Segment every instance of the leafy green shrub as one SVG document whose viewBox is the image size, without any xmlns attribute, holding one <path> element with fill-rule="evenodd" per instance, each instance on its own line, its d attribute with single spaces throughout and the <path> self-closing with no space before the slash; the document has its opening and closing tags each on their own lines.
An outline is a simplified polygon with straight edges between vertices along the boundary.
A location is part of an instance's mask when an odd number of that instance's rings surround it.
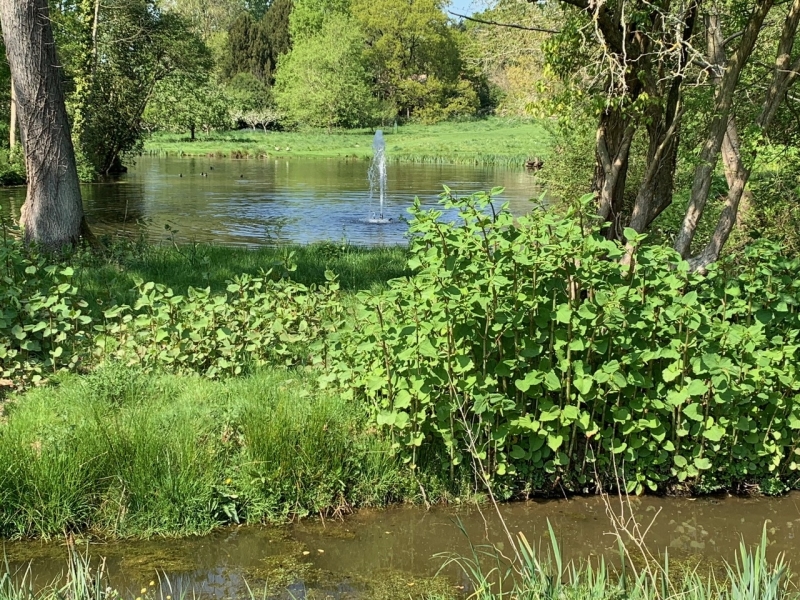
<svg viewBox="0 0 800 600">
<path fill-rule="evenodd" d="M 307 287 L 289 280 L 274 280 L 268 271 L 261 278 L 243 274 L 229 283 L 226 294 L 212 295 L 210 289 L 200 290 L 189 288 L 187 296 L 175 295 L 172 290 L 161 284 L 138 282 L 139 297 L 133 309 L 124 305 L 114 307 L 104 312 L 106 324 L 94 327 L 99 332 L 96 340 L 100 356 L 183 373 L 198 373 L 211 377 L 241 374 L 250 368 L 267 364 L 295 364 L 307 361 L 307 345 L 324 334 L 328 322 L 334 321 L 343 308 L 338 298 L 338 286 L 332 273 L 328 273 L 328 285 Z"/>
<path fill-rule="evenodd" d="M 21 386 L 28 382 L 38 382 L 48 375 L 64 370 L 76 370 L 86 358 L 92 318 L 87 313 L 87 303 L 80 297 L 73 281 L 74 271 L 71 267 L 61 268 L 48 262 L 45 257 L 24 248 L 16 230 L 5 223 L 0 223 L 3 237 L 0 244 L 0 393 L 4 388 Z"/>
<path fill-rule="evenodd" d="M 575 491 L 623 478 L 629 491 L 662 490 L 682 481 L 705 489 L 745 482 L 797 485 L 800 419 L 800 380 L 796 368 L 800 338 L 798 259 L 785 258 L 776 246 L 766 242 L 752 246 L 736 265 L 717 264 L 706 276 L 696 275 L 669 247 L 644 245 L 631 229 L 625 232 L 635 247 L 633 270 L 619 262 L 625 249 L 603 238 L 580 210 L 563 219 L 544 211 L 515 219 L 505 208 L 495 214 L 486 193 L 461 200 L 445 196 L 443 209 L 458 212 L 458 224 L 442 222 L 443 211 L 413 208 L 411 277 L 393 281 L 384 293 L 362 294 L 358 316 L 332 335 L 326 348 L 329 373 L 324 382 L 340 385 L 371 404 L 374 422 L 390 434 L 407 461 L 415 466 L 420 450 L 432 444 L 445 448 L 454 467 L 467 461 L 512 489 L 547 489 L 558 484 Z"/>
<path fill-rule="evenodd" d="M 271 269 L 257 277 L 245 274 L 229 280 L 225 294 L 212 294 L 210 287 L 202 290 L 189 287 L 187 295 L 179 295 L 163 284 L 136 282 L 133 306 L 118 303 L 101 312 L 101 301 L 87 302 L 91 295 L 78 287 L 73 267 L 53 264 L 53 259 L 23 246 L 16 228 L 1 222 L 3 237 L 0 244 L 0 391 L 36 384 L 61 371 L 76 372 L 105 361 L 120 361 L 180 373 L 198 373 L 212 378 L 239 375 L 252 368 L 268 364 L 294 365 L 309 362 L 309 346 L 327 333 L 328 325 L 336 321 L 343 310 L 336 276 L 326 270 L 326 284 L 309 286 L 276 276 Z"/>
</svg>

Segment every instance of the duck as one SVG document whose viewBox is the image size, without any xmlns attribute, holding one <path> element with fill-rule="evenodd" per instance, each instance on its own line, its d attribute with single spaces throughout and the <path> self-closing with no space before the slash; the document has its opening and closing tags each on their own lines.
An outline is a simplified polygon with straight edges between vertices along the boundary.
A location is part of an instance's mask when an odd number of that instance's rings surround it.
<svg viewBox="0 0 800 600">
<path fill-rule="evenodd" d="M 534 157 L 528 159 L 525 163 L 525 168 L 532 171 L 537 171 L 543 168 L 544 164 L 543 160 L 538 157 Z"/>
</svg>

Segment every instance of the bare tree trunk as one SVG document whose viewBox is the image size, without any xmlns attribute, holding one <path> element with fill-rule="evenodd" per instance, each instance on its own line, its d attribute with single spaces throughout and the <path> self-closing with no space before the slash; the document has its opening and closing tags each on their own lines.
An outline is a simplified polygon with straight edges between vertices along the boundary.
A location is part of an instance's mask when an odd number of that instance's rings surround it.
<svg viewBox="0 0 800 600">
<path fill-rule="evenodd" d="M 684 71 L 687 67 L 689 42 L 694 33 L 699 6 L 699 2 L 692 2 L 684 15 L 683 31 L 679 40 L 682 46 L 677 67 L 677 72 L 668 89 L 664 105 L 655 105 L 647 114 L 649 142 L 645 175 L 638 191 L 629 226 L 639 233 L 644 232 L 650 225 L 673 201 L 674 181 L 678 155 L 682 114 L 682 87 L 684 79 Z M 648 81 L 655 97 L 659 91 L 658 82 Z"/>
<path fill-rule="evenodd" d="M 726 179 L 729 189 L 734 186 L 741 159 L 740 141 L 736 124 L 735 118 L 731 116 L 721 150 L 721 155 Z M 752 205 L 752 192 L 745 187 L 742 195 L 736 217 L 736 226 L 740 228 L 744 226 L 747 215 L 750 213 Z"/>
<path fill-rule="evenodd" d="M 680 230 L 676 238 L 675 247 L 682 257 L 687 258 L 691 250 L 691 245 L 699 222 L 703 214 L 710 190 L 712 175 L 718 160 L 722 143 L 726 133 L 734 95 L 742 69 L 752 52 L 765 19 L 774 4 L 774 0 L 758 0 L 747 22 L 738 47 L 731 58 L 716 90 L 714 101 L 714 114 L 709 128 L 709 132 L 701 151 L 699 164 L 696 168 L 688 207 Z"/>
<path fill-rule="evenodd" d="M 715 85 L 719 85 L 726 63 L 724 44 L 719 14 L 706 15 L 706 31 L 708 51 L 708 57 L 711 67 L 710 82 Z M 734 188 L 740 169 L 742 168 L 741 159 L 740 141 L 736 124 L 735 117 L 731 116 L 728 122 L 727 129 L 721 146 L 721 157 L 727 184 L 729 189 Z M 742 215 L 748 211 L 751 204 L 751 194 L 746 188 L 742 195 L 737 213 L 736 222 L 738 226 L 742 226 Z"/>
<path fill-rule="evenodd" d="M 675 173 L 679 146 L 679 131 L 682 115 L 680 109 L 680 82 L 673 82 L 673 87 L 669 95 L 665 109 L 651 111 L 647 128 L 649 141 L 645 174 L 638 190 L 631 217 L 629 226 L 639 233 L 644 232 L 657 217 L 672 203 Z"/>
<path fill-rule="evenodd" d="M 717 260 L 736 222 L 739 206 L 751 173 L 751 167 L 747 166 L 742 159 L 740 146 L 733 144 L 739 140 L 733 137 L 736 133 L 735 122 L 731 117 L 727 123 L 725 134 L 731 146 L 733 168 L 726 202 L 716 228 L 709 242 L 701 252 L 690 260 L 690 264 L 694 270 L 704 270 L 708 265 Z M 800 67 L 800 58 L 791 64 L 791 57 L 797 31 L 800 21 L 800 0 L 794 0 L 786 17 L 779 40 L 773 77 L 763 103 L 761 112 L 756 122 L 759 131 L 763 132 L 769 127 L 790 86 L 796 81 Z M 750 158 L 755 160 L 755 155 Z"/>
<path fill-rule="evenodd" d="M 52 251 L 78 242 L 83 222 L 83 209 L 74 152 L 61 82 L 47 0 L 0 0 L 0 18 L 11 73 L 16 89 L 20 129 L 24 140 L 28 178 L 28 192 L 21 219 L 26 243 L 35 242 Z"/>
<path fill-rule="evenodd" d="M 10 114 L 9 133 L 9 141 L 10 149 L 13 150 L 16 145 L 17 118 L 16 111 L 16 96 L 14 84 L 12 79 L 10 88 L 11 88 Z"/>
</svg>

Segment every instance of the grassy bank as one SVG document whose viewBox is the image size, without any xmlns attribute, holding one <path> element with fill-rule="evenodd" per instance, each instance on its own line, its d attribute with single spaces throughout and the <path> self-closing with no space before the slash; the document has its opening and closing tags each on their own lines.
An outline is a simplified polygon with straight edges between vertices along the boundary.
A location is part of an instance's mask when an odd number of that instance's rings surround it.
<svg viewBox="0 0 800 600">
<path fill-rule="evenodd" d="M 388 158 L 395 161 L 430 163 L 474 164 L 521 167 L 530 156 L 546 156 L 549 146 L 549 135 L 542 123 L 535 121 L 524 121 L 494 118 L 479 121 L 425 125 L 411 124 L 385 130 Z M 199 134 L 194 142 L 187 134 L 156 133 L 145 145 L 146 153 L 191 156 L 213 156 L 238 158 L 277 157 L 344 158 L 370 159 L 372 155 L 373 129 L 328 132 L 321 130 L 294 132 L 268 132 L 248 130 Z"/>
<path fill-rule="evenodd" d="M 142 242 L 112 241 L 99 253 L 79 252 L 66 261 L 75 270 L 74 281 L 84 292 L 90 304 L 96 308 L 135 302 L 135 283 L 136 279 L 163 284 L 182 294 L 191 286 L 197 288 L 209 287 L 213 293 L 224 292 L 229 281 L 243 274 L 256 275 L 263 270 L 273 269 L 280 275 L 291 275 L 292 280 L 307 286 L 324 284 L 326 271 L 334 272 L 345 295 L 351 295 L 360 290 L 381 288 L 388 280 L 407 274 L 405 247 L 366 248 L 332 243 L 252 249 L 201 244 L 189 245 L 152 245 Z"/>
<path fill-rule="evenodd" d="M 7 408 L 6 421 L 0 431 L 0 537 L 49 537 L 68 531 L 87 531 L 113 536 L 183 535 L 206 532 L 222 523 L 284 522 L 288 517 L 346 512 L 351 508 L 417 499 L 420 486 L 390 451 L 390 443 L 368 429 L 364 408 L 335 394 L 317 392 L 314 373 L 301 370 L 268 370 L 243 378 L 219 383 L 200 378 L 150 374 L 117 365 L 108 365 L 85 377 L 68 376 L 16 399 Z M 423 480 L 432 499 L 440 498 L 445 491 L 430 480 Z"/>
</svg>

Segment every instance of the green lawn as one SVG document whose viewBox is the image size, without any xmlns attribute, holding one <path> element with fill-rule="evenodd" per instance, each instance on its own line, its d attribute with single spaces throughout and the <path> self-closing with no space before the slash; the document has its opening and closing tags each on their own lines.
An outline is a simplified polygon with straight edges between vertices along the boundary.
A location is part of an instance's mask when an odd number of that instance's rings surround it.
<svg viewBox="0 0 800 600">
<path fill-rule="evenodd" d="M 409 162 L 433 163 L 474 164 L 506 166 L 521 166 L 528 157 L 547 155 L 551 137 L 542 121 L 492 118 L 484 120 L 467 122 L 450 122 L 433 125 L 412 124 L 386 130 L 387 154 L 390 160 Z M 188 133 L 178 134 L 156 133 L 145 145 L 145 152 L 156 154 L 195 156 L 212 155 L 237 158 L 278 157 L 304 157 L 369 159 L 372 155 L 372 129 L 340 131 L 310 130 L 294 132 L 269 132 L 246 130 L 200 134 L 194 142 L 190 140 Z"/>
</svg>

